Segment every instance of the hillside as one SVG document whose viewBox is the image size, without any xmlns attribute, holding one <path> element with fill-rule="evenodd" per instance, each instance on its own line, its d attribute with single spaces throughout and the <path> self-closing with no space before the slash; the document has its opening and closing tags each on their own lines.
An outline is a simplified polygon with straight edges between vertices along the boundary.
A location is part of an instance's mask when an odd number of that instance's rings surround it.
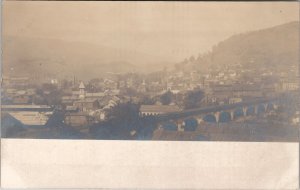
<svg viewBox="0 0 300 190">
<path fill-rule="evenodd" d="M 157 65 L 168 61 L 168 58 L 159 57 L 140 52 L 118 49 L 92 44 L 81 42 L 72 42 L 54 39 L 30 38 L 24 38 L 9 36 L 3 36 L 3 73 L 6 74 L 29 76 L 33 74 L 40 76 L 58 77 L 59 78 L 67 76 L 76 76 L 83 79 L 88 79 L 105 75 L 108 72 L 130 72 L 134 71 L 145 72 L 149 72 L 158 69 Z M 150 65 L 146 70 L 144 65 Z"/>
<path fill-rule="evenodd" d="M 12 36 L 3 36 L 3 73 L 6 75 L 33 76 L 42 77 L 46 76 L 59 78 L 76 76 L 82 79 L 89 79 L 105 75 L 108 72 L 114 72 L 118 73 L 135 71 L 140 72 L 150 72 L 160 70 L 166 65 L 172 65 L 173 60 L 168 57 L 161 57 L 141 52 L 126 50 L 81 42 L 73 42 L 55 39 L 35 38 L 23 38 Z M 240 64 L 244 67 L 251 67 L 256 69 L 262 67 L 278 70 L 286 70 L 296 66 L 299 62 L 299 22 L 293 22 L 269 28 L 235 35 L 215 45 L 209 53 L 201 54 L 195 58 L 185 60 L 177 65 L 174 69 L 187 71 L 196 70 L 206 71 L 210 66 L 221 66 L 231 64 Z"/>
<path fill-rule="evenodd" d="M 181 67 L 185 69 L 197 69 L 201 70 L 206 69 L 208 65 L 217 66 L 236 64 L 240 64 L 244 67 L 256 68 L 264 67 L 276 70 L 284 70 L 289 69 L 293 66 L 297 66 L 299 63 L 299 22 L 291 22 L 289 23 L 261 30 L 248 32 L 246 33 L 235 35 L 219 43 L 213 47 L 211 51 L 205 54 L 201 54 L 195 60 L 191 59 L 185 61 L 177 65 L 177 69 Z"/>
</svg>

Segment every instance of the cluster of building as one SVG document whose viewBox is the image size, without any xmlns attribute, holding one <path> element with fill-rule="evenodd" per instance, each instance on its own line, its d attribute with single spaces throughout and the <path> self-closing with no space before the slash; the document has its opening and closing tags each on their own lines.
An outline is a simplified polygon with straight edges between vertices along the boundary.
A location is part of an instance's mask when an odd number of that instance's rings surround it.
<svg viewBox="0 0 300 190">
<path fill-rule="evenodd" d="M 79 86 L 78 91 L 76 90 L 72 91 L 70 95 L 64 95 L 61 99 L 61 103 L 65 111 L 65 123 L 72 126 L 78 126 L 76 127 L 86 126 L 94 122 L 99 122 L 105 120 L 109 110 L 119 103 L 124 102 L 118 96 L 120 93 L 120 91 L 115 89 L 113 90 L 108 89 L 103 92 L 87 92 L 85 86 L 82 81 Z"/>
<path fill-rule="evenodd" d="M 38 101 L 42 99 L 52 98 L 51 101 L 43 101 L 49 106 L 53 106 L 64 111 L 64 123 L 68 125 L 81 128 L 81 127 L 106 120 L 108 114 L 113 107 L 120 103 L 132 102 L 140 105 L 140 116 L 157 115 L 172 112 L 176 112 L 184 110 L 183 101 L 187 93 L 196 89 L 203 91 L 205 95 L 199 105 L 204 106 L 230 104 L 236 103 L 251 99 L 273 96 L 282 92 L 299 90 L 299 82 L 296 77 L 292 77 L 287 73 L 275 73 L 263 68 L 259 70 L 244 69 L 238 65 L 233 66 L 219 67 L 205 72 L 196 70 L 192 71 L 163 71 L 147 75 L 133 73 L 125 74 L 116 74 L 112 77 L 91 80 L 88 82 L 79 82 L 75 81 L 68 83 L 55 79 L 48 80 L 49 85 L 54 86 L 55 94 L 59 94 L 55 105 L 51 105 L 53 97 L 53 89 L 49 88 L 44 89 L 37 85 L 32 83 L 28 77 L 4 77 L 2 80 L 2 89 L 1 98 L 3 104 L 21 105 L 36 104 L 42 104 Z M 161 96 L 167 92 L 172 94 L 171 100 L 166 103 L 161 100 Z"/>
</svg>

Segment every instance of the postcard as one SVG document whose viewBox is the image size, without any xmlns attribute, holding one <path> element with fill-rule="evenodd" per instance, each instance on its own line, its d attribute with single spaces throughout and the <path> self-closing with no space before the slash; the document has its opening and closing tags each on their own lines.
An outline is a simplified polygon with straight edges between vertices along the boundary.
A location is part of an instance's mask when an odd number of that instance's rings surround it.
<svg viewBox="0 0 300 190">
<path fill-rule="evenodd" d="M 296 189 L 299 185 L 299 140 L 300 129 L 299 2 L 293 2 L 126 2 L 75 1 L 2 1 L 2 29 L 1 144 L 2 186 L 9 188 L 130 188 L 173 189 Z"/>
</svg>

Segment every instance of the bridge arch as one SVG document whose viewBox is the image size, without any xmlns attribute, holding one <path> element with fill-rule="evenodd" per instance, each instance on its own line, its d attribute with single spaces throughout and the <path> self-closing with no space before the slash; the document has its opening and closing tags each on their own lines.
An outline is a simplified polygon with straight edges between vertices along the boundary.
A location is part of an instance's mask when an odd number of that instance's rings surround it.
<svg viewBox="0 0 300 190">
<path fill-rule="evenodd" d="M 230 112 L 225 111 L 221 111 L 223 112 L 220 112 L 219 118 L 219 122 L 221 122 L 222 123 L 231 121 L 231 116 Z"/>
<path fill-rule="evenodd" d="M 272 103 L 268 103 L 267 106 L 267 110 L 265 111 L 269 111 L 274 110 L 274 104 Z"/>
<path fill-rule="evenodd" d="M 244 116 L 243 109 L 244 108 L 237 108 L 234 110 L 234 114 L 233 119 L 239 118 Z"/>
<path fill-rule="evenodd" d="M 216 118 L 214 114 L 208 114 L 204 116 L 203 119 L 205 122 L 216 123 Z"/>
<path fill-rule="evenodd" d="M 165 130 L 173 131 L 177 131 L 178 128 L 176 124 L 172 122 L 167 122 L 162 124 L 162 128 Z"/>
<path fill-rule="evenodd" d="M 253 106 L 249 106 L 246 111 L 246 116 L 254 115 L 255 113 L 255 106 L 251 105 Z"/>
<path fill-rule="evenodd" d="M 264 104 L 259 104 L 257 107 L 257 115 L 259 115 L 265 113 L 266 110 Z"/>
<path fill-rule="evenodd" d="M 195 131 L 198 126 L 198 122 L 197 119 L 196 119 L 192 117 L 190 118 L 188 118 L 184 120 L 184 131 Z"/>
<path fill-rule="evenodd" d="M 184 119 L 189 118 L 194 118 L 197 122 L 197 126 L 203 121 L 212 123 L 227 122 L 239 117 L 246 116 L 261 114 L 271 109 L 277 109 L 276 100 L 270 99 L 261 99 L 251 101 L 247 102 L 247 101 L 235 104 L 214 106 L 206 108 L 205 107 L 197 109 L 185 110 L 180 112 L 176 112 L 168 114 L 164 114 L 157 116 L 152 116 L 157 119 L 157 122 L 162 122 L 169 121 L 173 122 L 172 126 L 169 122 L 168 124 L 164 124 L 164 128 L 170 130 L 175 130 L 175 125 L 177 126 L 177 130 L 184 130 Z M 177 122 L 171 121 L 173 120 L 177 120 Z"/>
</svg>

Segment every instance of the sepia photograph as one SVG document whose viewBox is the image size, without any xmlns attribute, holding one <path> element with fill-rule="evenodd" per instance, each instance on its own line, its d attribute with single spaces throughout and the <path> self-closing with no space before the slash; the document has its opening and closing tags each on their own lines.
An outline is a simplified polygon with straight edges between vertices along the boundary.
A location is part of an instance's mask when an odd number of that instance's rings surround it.
<svg viewBox="0 0 300 190">
<path fill-rule="evenodd" d="M 163 190 L 174 189 L 208 190 L 217 189 L 286 190 L 299 189 L 300 90 L 299 42 L 299 1 L 293 1 L 208 1 L 127 1 L 17 1 L 3 0 L 1 4 L 1 172 L 1 188 L 12 189 L 155 189 Z"/>
<path fill-rule="evenodd" d="M 1 137 L 23 139 L 59 139 L 177 141 L 232 141 L 255 142 L 299 142 L 300 109 L 299 68 L 299 2 L 116 2 L 46 1 L 4 1 L 2 9 L 2 75 L 1 98 Z"/>
</svg>

